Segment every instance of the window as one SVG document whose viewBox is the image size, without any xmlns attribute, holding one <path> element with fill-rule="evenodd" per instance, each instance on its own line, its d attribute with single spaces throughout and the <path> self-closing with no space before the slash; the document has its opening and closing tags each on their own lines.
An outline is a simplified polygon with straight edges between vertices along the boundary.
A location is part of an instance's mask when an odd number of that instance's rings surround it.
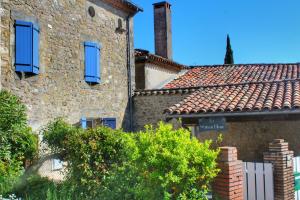
<svg viewBox="0 0 300 200">
<path fill-rule="evenodd" d="M 52 162 L 52 171 L 61 170 L 63 167 L 63 161 L 62 161 L 59 159 L 53 159 Z"/>
<path fill-rule="evenodd" d="M 39 72 L 39 29 L 36 25 L 31 22 L 28 22 L 17 20 L 15 22 L 15 70 L 18 72 L 25 72 L 29 73 L 38 74 Z"/>
<path fill-rule="evenodd" d="M 109 127 L 113 129 L 116 129 L 116 118 L 98 118 L 94 119 L 90 118 L 88 119 L 84 117 L 82 117 L 80 121 L 81 127 L 84 129 L 91 128 L 95 128 L 99 126 L 105 126 Z"/>
<path fill-rule="evenodd" d="M 116 129 L 116 118 L 103 118 L 102 120 L 102 124 L 105 126 L 109 127 L 113 129 Z"/>
<path fill-rule="evenodd" d="M 83 117 L 82 119 L 81 117 L 81 123 L 80 123 L 82 128 L 84 129 L 91 128 L 95 128 L 102 125 L 101 120 L 100 118 L 95 119 L 91 118 L 87 118 Z"/>
<path fill-rule="evenodd" d="M 86 42 L 84 43 L 85 49 L 85 80 L 87 83 L 96 84 L 100 83 L 100 45 L 96 43 L 92 42 Z"/>
</svg>

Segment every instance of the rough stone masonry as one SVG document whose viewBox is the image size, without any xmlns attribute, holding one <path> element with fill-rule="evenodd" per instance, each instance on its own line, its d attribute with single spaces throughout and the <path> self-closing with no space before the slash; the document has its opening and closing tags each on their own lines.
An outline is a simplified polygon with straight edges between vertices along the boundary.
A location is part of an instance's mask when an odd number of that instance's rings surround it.
<svg viewBox="0 0 300 200">
<path fill-rule="evenodd" d="M 11 91 L 22 98 L 23 102 L 27 105 L 30 125 L 36 130 L 55 118 L 62 116 L 72 123 L 77 123 L 82 116 L 89 117 L 116 117 L 118 126 L 120 128 L 124 120 L 128 97 L 127 82 L 127 44 L 126 33 L 115 32 L 120 18 L 125 28 L 128 14 L 107 4 L 102 1 L 70 0 L 59 1 L 55 0 L 4 0 L 1 4 L 2 11 L 1 26 L 1 82 L 2 88 Z M 19 75 L 15 72 L 14 65 L 15 38 L 14 33 L 14 21 L 17 19 L 29 21 L 37 23 L 40 28 L 40 74 L 35 76 Z M 97 85 L 90 85 L 84 81 L 84 48 L 83 41 L 95 41 L 101 43 L 101 83 Z M 95 8 L 96 17 L 90 17 L 87 10 L 91 5 Z M 133 43 L 131 45 L 131 61 L 134 61 Z M 133 37 L 131 31 L 131 42 Z"/>
<path fill-rule="evenodd" d="M 126 30 L 127 18 L 129 14 L 101 0 L 1 0 L 1 44 L 0 88 L 10 91 L 19 96 L 26 105 L 28 110 L 29 123 L 35 130 L 39 130 L 50 121 L 58 117 L 63 117 L 69 122 L 74 124 L 79 122 L 82 117 L 93 118 L 112 117 L 116 118 L 118 128 L 128 126 L 128 109 L 127 46 L 127 33 L 115 31 L 121 21 Z M 39 53 L 40 65 L 40 71 L 38 75 L 31 76 L 24 74 L 16 74 L 14 65 L 15 58 L 15 20 L 22 20 L 36 23 L 40 28 L 40 49 Z M 91 85 L 85 82 L 84 75 L 84 41 L 95 41 L 101 44 L 101 83 L 97 85 Z M 132 70 L 134 65 L 133 34 L 131 27 L 130 32 L 130 56 Z M 95 16 L 91 17 L 88 12 L 90 5 L 95 9 Z M 130 17 L 130 28 L 134 21 Z"/>
</svg>

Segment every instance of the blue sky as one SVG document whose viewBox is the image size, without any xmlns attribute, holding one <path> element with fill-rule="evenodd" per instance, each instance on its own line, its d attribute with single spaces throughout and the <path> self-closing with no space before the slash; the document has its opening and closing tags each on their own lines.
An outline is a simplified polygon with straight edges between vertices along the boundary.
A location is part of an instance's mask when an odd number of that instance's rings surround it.
<svg viewBox="0 0 300 200">
<path fill-rule="evenodd" d="M 175 61 L 188 65 L 219 64 L 223 64 L 226 44 L 226 33 L 230 34 L 232 47 L 234 52 L 235 63 L 275 63 L 300 62 L 300 0 L 169 0 L 172 5 L 173 57 Z M 134 28 L 135 32 L 135 48 L 141 48 L 154 52 L 153 8 L 152 3 L 160 1 L 146 0 L 134 0 L 134 2 L 144 8 L 144 12 L 140 13 L 135 16 Z"/>
</svg>

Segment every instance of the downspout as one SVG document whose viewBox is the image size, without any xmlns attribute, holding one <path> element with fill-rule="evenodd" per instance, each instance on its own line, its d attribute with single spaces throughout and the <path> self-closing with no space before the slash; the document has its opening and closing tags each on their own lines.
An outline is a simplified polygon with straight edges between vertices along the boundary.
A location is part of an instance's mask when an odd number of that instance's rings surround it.
<svg viewBox="0 0 300 200">
<path fill-rule="evenodd" d="M 130 29 L 130 20 L 133 16 L 139 12 L 143 12 L 143 9 L 134 4 L 131 1 L 127 0 L 123 0 L 136 8 L 135 12 L 128 15 L 126 21 L 127 25 L 127 67 L 128 85 L 128 90 L 129 116 L 129 130 L 132 131 L 133 131 L 133 92 L 132 81 L 131 58 L 131 44 Z"/>
<path fill-rule="evenodd" d="M 127 67 L 128 85 L 128 91 L 129 115 L 129 130 L 132 131 L 133 131 L 133 103 L 132 86 L 132 81 L 131 72 L 132 74 L 131 67 L 131 45 L 130 28 L 130 18 L 133 16 L 129 14 L 126 20 L 127 26 Z"/>
</svg>

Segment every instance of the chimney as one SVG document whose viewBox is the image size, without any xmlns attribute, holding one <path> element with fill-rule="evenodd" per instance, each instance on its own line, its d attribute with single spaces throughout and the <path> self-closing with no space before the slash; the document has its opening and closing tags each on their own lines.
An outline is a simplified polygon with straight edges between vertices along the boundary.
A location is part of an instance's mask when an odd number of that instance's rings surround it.
<svg viewBox="0 0 300 200">
<path fill-rule="evenodd" d="M 172 59 L 172 37 L 171 16 L 171 4 L 165 1 L 163 2 L 153 4 L 154 8 L 154 16 L 155 46 L 155 54 L 161 56 L 165 58 Z"/>
</svg>

